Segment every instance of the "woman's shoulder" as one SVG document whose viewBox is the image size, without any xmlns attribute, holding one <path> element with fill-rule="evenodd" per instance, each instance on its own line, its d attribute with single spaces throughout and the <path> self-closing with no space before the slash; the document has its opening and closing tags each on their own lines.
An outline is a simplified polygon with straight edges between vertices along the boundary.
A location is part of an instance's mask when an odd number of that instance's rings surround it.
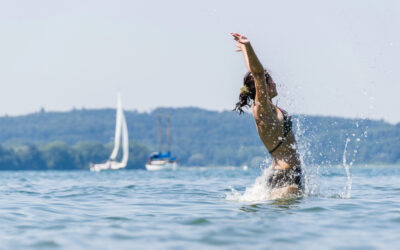
<svg viewBox="0 0 400 250">
<path fill-rule="evenodd" d="M 272 112 L 266 112 L 262 109 L 266 107 L 263 107 L 256 104 L 258 103 L 254 103 L 252 106 L 252 110 L 253 116 L 257 123 L 259 123 L 257 121 L 261 122 L 261 121 L 265 123 L 265 125 L 270 125 L 271 123 L 275 123 L 280 121 L 278 114 L 274 108 L 272 106 Z"/>
</svg>

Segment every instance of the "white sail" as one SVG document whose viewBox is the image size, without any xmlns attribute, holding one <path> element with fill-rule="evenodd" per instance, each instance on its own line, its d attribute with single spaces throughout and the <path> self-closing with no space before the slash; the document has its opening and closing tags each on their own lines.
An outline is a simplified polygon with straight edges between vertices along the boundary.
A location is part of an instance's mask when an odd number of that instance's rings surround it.
<svg viewBox="0 0 400 250">
<path fill-rule="evenodd" d="M 118 169 L 125 168 L 127 164 L 129 156 L 129 142 L 127 125 L 125 117 L 122 111 L 121 113 L 121 127 L 122 143 L 122 152 L 123 154 L 121 162 L 112 161 L 111 168 L 112 169 Z"/>
<path fill-rule="evenodd" d="M 114 142 L 114 147 L 112 152 L 110 156 L 110 160 L 115 160 L 118 154 L 119 149 L 120 145 L 121 137 L 121 126 L 123 113 L 122 108 L 122 103 L 120 93 L 118 93 L 117 98 L 117 102 L 116 121 L 115 133 Z"/>
<path fill-rule="evenodd" d="M 122 114 L 122 149 L 123 153 L 122 162 L 126 166 L 128 161 L 129 155 L 129 141 L 127 125 L 125 117 L 123 113 Z"/>
<path fill-rule="evenodd" d="M 129 141 L 127 125 L 125 117 L 123 111 L 121 98 L 118 92 L 117 110 L 116 115 L 116 123 L 114 143 L 114 147 L 109 159 L 107 162 L 99 164 L 94 164 L 90 166 L 90 171 L 99 171 L 109 169 L 115 169 L 113 170 L 124 168 L 127 166 L 129 155 Z M 123 154 L 121 162 L 116 161 L 121 144 L 121 136 L 122 138 L 122 152 Z"/>
</svg>

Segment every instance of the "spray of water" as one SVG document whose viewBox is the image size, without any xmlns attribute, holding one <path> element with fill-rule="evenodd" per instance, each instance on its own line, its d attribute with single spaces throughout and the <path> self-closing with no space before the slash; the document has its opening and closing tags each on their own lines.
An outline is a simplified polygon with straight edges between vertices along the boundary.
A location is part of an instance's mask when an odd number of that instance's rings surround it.
<svg viewBox="0 0 400 250">
<path fill-rule="evenodd" d="M 321 172 L 327 172 L 329 175 L 333 166 L 332 163 L 327 160 L 321 163 L 315 164 L 312 155 L 310 151 L 312 138 L 313 135 L 306 134 L 303 118 L 296 117 L 296 137 L 299 145 L 297 145 L 303 173 L 303 196 L 331 196 L 328 194 L 330 187 L 328 182 L 322 185 Z M 231 192 L 226 194 L 226 198 L 229 200 L 244 202 L 256 202 L 274 199 L 271 194 L 271 190 L 267 187 L 267 180 L 271 170 L 267 167 L 270 165 L 270 161 L 267 157 L 260 166 L 262 172 L 260 176 L 256 178 L 255 183 L 251 186 L 246 188 L 243 194 L 231 187 Z M 344 187 L 344 191 L 334 191 L 335 195 L 332 197 L 351 198 L 352 192 L 352 177 L 350 172 L 350 168 L 356 159 L 361 139 L 367 137 L 367 127 L 364 131 L 360 131 L 356 133 L 349 134 L 346 139 L 342 159 L 342 167 L 344 168 L 346 175 L 346 182 Z M 355 126 L 357 130 L 361 127 L 358 122 L 355 122 Z M 331 148 L 332 152 L 336 152 L 336 148 Z M 322 156 L 322 151 L 319 155 Z"/>
<path fill-rule="evenodd" d="M 242 194 L 238 192 L 238 191 L 231 187 L 231 193 L 226 193 L 226 198 L 227 200 L 243 202 L 253 202 L 269 200 L 271 199 L 271 191 L 267 186 L 267 178 L 269 174 L 269 169 L 265 168 L 260 176 L 256 178 L 255 182 L 251 187 L 247 187 L 244 193 Z"/>
<path fill-rule="evenodd" d="M 347 165 L 346 153 L 347 155 L 347 149 L 348 145 L 351 140 L 348 138 L 347 137 L 345 144 L 343 155 L 343 166 L 346 172 L 347 177 L 347 181 L 344 192 L 341 195 L 342 198 L 351 198 L 352 179 L 351 176 L 350 171 L 350 167 L 348 163 Z M 352 165 L 352 162 L 350 162 L 350 165 Z"/>
<path fill-rule="evenodd" d="M 296 117 L 295 122 L 296 120 L 296 134 L 295 134 L 297 141 L 300 162 L 302 167 L 303 177 L 304 191 L 303 189 L 304 196 L 316 195 L 319 190 L 319 186 L 317 181 L 319 176 L 320 164 L 313 167 L 309 166 L 305 162 L 309 162 L 313 163 L 313 160 L 310 148 L 311 148 L 311 138 L 306 136 L 306 130 L 304 124 L 303 126 L 303 121 L 300 117 Z"/>
<path fill-rule="evenodd" d="M 262 173 L 259 177 L 256 178 L 255 183 L 251 186 L 246 188 L 245 192 L 242 194 L 236 190 L 231 186 L 231 193 L 226 193 L 226 198 L 227 200 L 243 202 L 257 202 L 280 198 L 280 194 L 275 192 L 269 188 L 267 184 L 271 169 L 269 167 L 271 163 L 270 159 L 266 158 L 260 166 Z M 298 147 L 300 160 L 303 167 L 304 187 L 304 195 L 312 194 L 316 189 L 317 185 L 312 181 L 314 173 L 313 171 L 307 171 L 307 168 L 305 168 L 304 160 L 307 154 L 310 155 L 308 149 L 310 145 L 309 140 L 303 140 L 305 132 L 301 125 L 300 119 L 296 118 L 297 129 L 296 130 L 296 138 L 300 138 L 302 142 Z"/>
</svg>

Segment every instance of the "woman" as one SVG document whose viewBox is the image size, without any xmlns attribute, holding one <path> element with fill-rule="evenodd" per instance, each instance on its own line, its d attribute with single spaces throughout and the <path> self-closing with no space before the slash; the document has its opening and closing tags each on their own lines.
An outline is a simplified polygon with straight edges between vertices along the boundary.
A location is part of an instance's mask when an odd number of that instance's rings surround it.
<svg viewBox="0 0 400 250">
<path fill-rule="evenodd" d="M 244 78 L 244 85 L 242 88 L 235 110 L 243 114 L 243 107 L 252 107 L 252 112 L 260 138 L 271 155 L 273 160 L 270 169 L 270 173 L 267 179 L 267 184 L 271 192 L 271 197 L 283 197 L 289 195 L 296 195 L 301 194 L 302 189 L 301 178 L 302 173 L 294 135 L 292 131 L 292 124 L 290 116 L 283 110 L 272 104 L 272 98 L 277 96 L 276 84 L 268 73 L 263 67 L 256 55 L 248 39 L 244 36 L 237 33 L 231 33 L 233 37 L 237 42 L 238 51 L 243 54 L 248 71 Z"/>
</svg>

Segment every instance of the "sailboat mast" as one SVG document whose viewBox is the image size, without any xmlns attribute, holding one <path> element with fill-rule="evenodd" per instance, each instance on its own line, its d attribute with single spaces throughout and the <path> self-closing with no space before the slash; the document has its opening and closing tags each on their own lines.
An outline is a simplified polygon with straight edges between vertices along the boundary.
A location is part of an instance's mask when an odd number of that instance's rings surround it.
<svg viewBox="0 0 400 250">
<path fill-rule="evenodd" d="M 167 136 L 168 142 L 167 140 L 168 146 L 168 152 L 171 152 L 171 138 L 170 123 L 170 113 L 168 113 L 167 122 L 168 126 L 167 124 Z"/>
<path fill-rule="evenodd" d="M 159 112 L 158 115 L 158 134 L 159 150 L 160 154 L 162 151 L 162 135 L 161 120 L 161 116 Z"/>
</svg>

